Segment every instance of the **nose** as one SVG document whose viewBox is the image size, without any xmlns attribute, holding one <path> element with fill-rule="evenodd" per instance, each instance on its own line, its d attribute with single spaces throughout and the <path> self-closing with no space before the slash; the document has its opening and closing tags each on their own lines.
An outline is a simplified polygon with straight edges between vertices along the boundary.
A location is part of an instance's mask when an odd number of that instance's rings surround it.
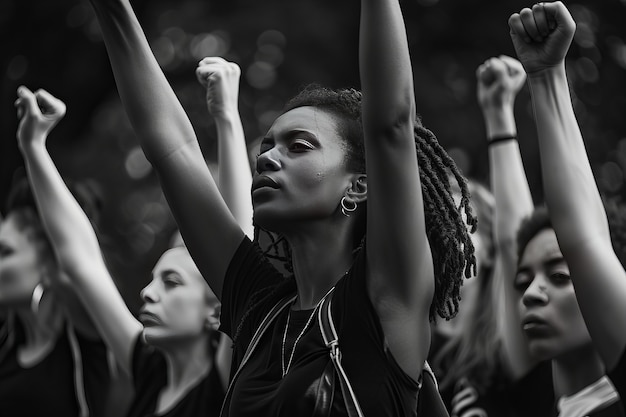
<svg viewBox="0 0 626 417">
<path fill-rule="evenodd" d="M 529 307 L 535 305 L 544 305 L 549 302 L 549 297 L 547 284 L 545 278 L 542 274 L 537 274 L 533 280 L 527 288 L 522 297 L 522 301 L 525 306 Z"/>
<path fill-rule="evenodd" d="M 152 282 L 145 287 L 141 290 L 140 296 L 143 301 L 147 303 L 149 302 L 152 303 L 158 301 L 158 297 L 157 293 L 154 288 L 154 283 Z"/>
<path fill-rule="evenodd" d="M 256 165 L 256 170 L 258 174 L 262 173 L 266 171 L 275 171 L 280 168 L 280 164 L 278 156 L 278 152 L 275 147 L 260 154 L 257 158 Z"/>
</svg>

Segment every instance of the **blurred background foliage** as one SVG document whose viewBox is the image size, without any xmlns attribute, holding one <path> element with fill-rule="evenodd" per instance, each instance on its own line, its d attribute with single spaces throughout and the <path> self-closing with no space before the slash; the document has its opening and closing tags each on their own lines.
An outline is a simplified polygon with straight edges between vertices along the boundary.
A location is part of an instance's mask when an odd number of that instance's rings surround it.
<svg viewBox="0 0 626 417">
<path fill-rule="evenodd" d="M 169 242 L 176 228 L 153 171 L 143 156 L 119 100 L 97 22 L 88 0 L 1 0 L 0 5 L 0 66 L 3 76 L 0 94 L 0 202 L 3 207 L 13 179 L 23 173 L 21 159 L 14 139 L 17 123 L 13 104 L 17 85 L 46 89 L 68 103 L 68 114 L 51 135 L 49 149 L 64 177 L 86 181 L 104 202 L 99 231 L 108 263 L 122 293 L 133 310 L 139 305 L 139 291 L 149 279 L 152 267 Z M 132 2 L 157 57 L 191 119 L 210 166 L 215 163 L 215 127 L 207 115 L 203 91 L 193 76 L 196 65 L 203 56 L 218 55 L 238 63 L 242 69 L 240 109 L 252 156 L 255 140 L 263 135 L 286 100 L 302 86 L 313 81 L 334 87 L 359 87 L 357 67 L 358 1 L 318 0 L 225 0 L 136 0 Z M 475 70 L 486 58 L 501 54 L 514 55 L 508 32 L 507 16 L 532 3 L 518 0 L 402 0 L 414 69 L 418 112 L 459 164 L 466 175 L 484 182 L 488 181 L 488 163 L 482 117 L 475 98 Z M 568 69 L 575 107 L 599 186 L 605 194 L 621 197 L 626 193 L 626 0 L 566 1 L 578 24 L 575 41 L 568 56 Z M 529 95 L 526 88 L 517 99 L 516 113 L 523 156 L 535 202 L 542 202 L 541 174 Z"/>
</svg>

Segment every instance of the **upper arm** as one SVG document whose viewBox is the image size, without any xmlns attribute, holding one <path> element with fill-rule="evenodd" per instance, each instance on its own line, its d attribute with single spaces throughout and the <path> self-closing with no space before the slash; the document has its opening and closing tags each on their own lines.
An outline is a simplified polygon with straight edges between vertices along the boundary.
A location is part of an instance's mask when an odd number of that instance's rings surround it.
<svg viewBox="0 0 626 417">
<path fill-rule="evenodd" d="M 626 273 L 615 253 L 609 239 L 600 234 L 581 243 L 576 247 L 572 247 L 562 251 L 568 265 L 576 293 L 576 297 L 594 344 L 604 360 L 607 369 L 612 369 L 617 363 L 626 348 L 626 296 Z"/>
<path fill-rule="evenodd" d="M 360 71 L 363 93 L 363 123 L 365 142 L 367 174 L 367 263 L 366 276 L 369 295 L 378 314 L 391 350 L 398 362 L 407 373 L 417 379 L 420 373 L 430 345 L 429 311 L 434 289 L 433 262 L 426 233 L 422 192 L 414 138 L 415 104 L 413 89 L 413 78 L 403 17 L 397 1 L 361 0 Z"/>
<path fill-rule="evenodd" d="M 244 236 L 243 232 L 222 198 L 196 143 L 189 144 L 158 162 L 160 172 L 167 172 L 160 179 L 164 192 L 186 245 L 201 273 L 217 297 L 221 299 L 224 278 L 231 259 Z"/>
</svg>

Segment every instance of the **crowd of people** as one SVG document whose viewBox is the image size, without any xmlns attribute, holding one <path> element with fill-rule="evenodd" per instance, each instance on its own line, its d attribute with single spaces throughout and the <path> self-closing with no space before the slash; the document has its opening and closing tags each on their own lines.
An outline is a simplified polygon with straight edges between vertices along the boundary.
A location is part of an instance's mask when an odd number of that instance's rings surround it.
<svg viewBox="0 0 626 417">
<path fill-rule="evenodd" d="M 47 136 L 65 115 L 65 103 L 44 90 L 19 86 L 15 103 L 19 124 L 16 136 L 25 162 L 26 180 L 16 183 L 0 226 L 0 416 L 348 416 L 480 417 L 485 416 L 626 416 L 621 396 L 626 394 L 626 334 L 619 323 L 626 319 L 625 212 L 620 202 L 604 200 L 596 185 L 570 97 L 565 61 L 577 25 L 566 6 L 559 1 L 538 3 L 513 14 L 508 21 L 517 58 L 502 55 L 488 59 L 476 69 L 477 99 L 483 114 L 490 165 L 490 186 L 466 178 L 417 114 L 412 65 L 402 13 L 398 0 L 361 0 L 359 52 L 360 90 L 308 85 L 289 101 L 260 142 L 251 168 L 238 105 L 240 67 L 219 57 L 205 57 L 194 74 L 206 93 L 207 114 L 215 120 L 218 140 L 218 170 L 213 177 L 200 150 L 193 126 L 158 64 L 128 0 L 91 0 L 103 35 L 121 100 L 142 148 L 156 172 L 180 232 L 154 266 L 150 283 L 140 293 L 143 304 L 136 317 L 127 307 L 109 271 L 98 238 L 98 214 L 102 203 L 80 183 L 64 180 L 46 149 Z M 545 204 L 535 206 L 524 171 L 514 114 L 515 97 L 526 84 L 530 90 L 539 142 Z"/>
</svg>

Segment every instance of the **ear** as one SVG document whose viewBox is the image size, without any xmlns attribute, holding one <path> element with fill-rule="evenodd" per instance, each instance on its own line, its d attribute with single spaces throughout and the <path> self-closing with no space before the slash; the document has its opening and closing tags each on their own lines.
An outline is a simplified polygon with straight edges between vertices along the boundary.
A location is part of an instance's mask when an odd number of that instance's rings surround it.
<svg viewBox="0 0 626 417">
<path fill-rule="evenodd" d="M 352 177 L 350 186 L 346 192 L 346 198 L 350 200 L 355 203 L 360 204 L 367 200 L 367 174 L 354 174 Z"/>
</svg>

